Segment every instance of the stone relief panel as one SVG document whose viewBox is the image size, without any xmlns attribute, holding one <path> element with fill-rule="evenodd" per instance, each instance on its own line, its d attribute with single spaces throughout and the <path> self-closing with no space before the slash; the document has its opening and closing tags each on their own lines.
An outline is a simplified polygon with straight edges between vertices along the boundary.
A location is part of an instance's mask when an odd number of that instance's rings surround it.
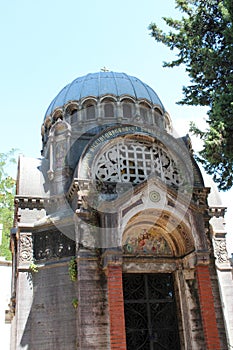
<svg viewBox="0 0 233 350">
<path fill-rule="evenodd" d="M 214 249 L 215 255 L 217 259 L 217 263 L 224 263 L 228 262 L 228 256 L 226 244 L 226 240 L 224 239 L 219 239 L 221 240 L 214 239 Z"/>
<path fill-rule="evenodd" d="M 39 260 L 46 260 L 71 256 L 75 256 L 75 242 L 60 232 L 56 231 L 49 231 L 51 232 L 36 233 L 33 235 L 34 253 L 34 259 L 38 261 Z"/>
<path fill-rule="evenodd" d="M 26 234 L 20 234 L 19 243 L 19 264 L 28 263 L 30 263 L 33 259 L 33 244 L 31 232 Z"/>
</svg>

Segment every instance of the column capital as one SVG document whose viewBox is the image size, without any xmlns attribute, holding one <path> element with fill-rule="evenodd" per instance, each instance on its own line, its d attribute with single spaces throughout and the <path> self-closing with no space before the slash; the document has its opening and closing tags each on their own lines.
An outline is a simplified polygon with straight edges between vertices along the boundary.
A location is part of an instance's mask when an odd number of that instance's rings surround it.
<svg viewBox="0 0 233 350">
<path fill-rule="evenodd" d="M 121 248 L 117 247 L 113 247 L 115 248 L 109 248 L 105 249 L 102 255 L 102 261 L 104 270 L 105 269 L 110 265 L 114 265 L 121 266 L 122 264 L 122 252 Z"/>
<path fill-rule="evenodd" d="M 210 261 L 210 255 L 209 251 L 203 250 L 204 251 L 200 250 L 196 252 L 196 265 L 202 265 L 206 266 L 209 265 Z"/>
</svg>

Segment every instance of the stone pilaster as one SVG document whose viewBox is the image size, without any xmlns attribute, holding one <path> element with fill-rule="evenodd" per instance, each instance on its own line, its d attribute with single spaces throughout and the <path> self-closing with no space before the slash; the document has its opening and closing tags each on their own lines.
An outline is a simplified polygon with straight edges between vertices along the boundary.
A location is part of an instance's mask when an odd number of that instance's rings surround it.
<svg viewBox="0 0 233 350">
<path fill-rule="evenodd" d="M 113 248 L 107 250 L 104 255 L 104 263 L 106 271 L 107 278 L 108 294 L 108 300 L 110 328 L 110 338 L 111 350 L 127 350 L 126 343 L 125 323 L 124 310 L 123 284 L 122 279 L 122 253 L 118 250 Z"/>
<path fill-rule="evenodd" d="M 208 256 L 206 252 L 198 252 L 197 255 L 197 260 L 196 273 L 198 285 L 198 291 L 200 303 L 203 327 L 205 339 L 206 347 L 207 350 L 216 350 L 221 349 L 219 333 L 218 334 L 217 319 L 214 304 L 214 300 L 210 274 L 209 267 L 209 261 Z"/>
<path fill-rule="evenodd" d="M 78 330 L 77 328 L 79 343 L 78 350 L 92 350 L 109 349 L 108 311 L 107 304 L 107 284 L 106 277 L 101 268 L 98 253 L 97 251 L 88 249 L 82 247 L 78 251 L 77 255 L 78 277 Z"/>
</svg>

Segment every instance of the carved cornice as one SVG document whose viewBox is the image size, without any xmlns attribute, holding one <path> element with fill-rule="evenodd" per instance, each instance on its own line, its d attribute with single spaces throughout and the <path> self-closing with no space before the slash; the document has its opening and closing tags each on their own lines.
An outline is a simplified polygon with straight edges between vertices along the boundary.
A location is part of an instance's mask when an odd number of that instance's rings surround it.
<svg viewBox="0 0 233 350">
<path fill-rule="evenodd" d="M 26 209 L 27 208 L 32 209 L 36 208 L 37 209 L 43 209 L 45 206 L 47 202 L 48 204 L 49 199 L 47 198 L 36 197 L 20 196 L 16 195 L 15 198 L 15 206 L 22 209 Z"/>
<path fill-rule="evenodd" d="M 209 213 L 210 217 L 214 217 L 218 218 L 220 217 L 224 217 L 227 209 L 227 207 L 221 206 L 210 206 L 209 209 Z"/>
<path fill-rule="evenodd" d="M 53 210 L 59 209 L 65 203 L 66 199 L 64 195 L 60 195 L 54 196 L 43 198 L 45 197 L 36 197 L 22 196 L 16 195 L 15 198 L 15 205 L 17 208 L 24 209 L 38 209 L 38 210 L 47 208 L 53 208 Z"/>
<path fill-rule="evenodd" d="M 79 186 L 78 179 L 74 178 L 69 189 L 67 194 L 67 198 L 71 199 L 75 197 L 75 195 L 77 195 L 79 188 Z"/>
</svg>

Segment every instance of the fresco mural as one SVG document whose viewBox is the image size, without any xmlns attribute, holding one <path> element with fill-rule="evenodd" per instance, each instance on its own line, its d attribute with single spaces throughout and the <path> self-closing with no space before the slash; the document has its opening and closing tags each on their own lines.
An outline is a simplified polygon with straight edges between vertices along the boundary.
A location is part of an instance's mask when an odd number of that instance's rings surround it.
<svg viewBox="0 0 233 350">
<path fill-rule="evenodd" d="M 169 245 L 163 236 L 159 233 L 157 233 L 154 229 L 152 230 L 142 229 L 135 234 L 129 236 L 126 240 L 123 247 L 123 250 L 125 254 L 149 254 L 165 256 L 167 255 L 171 256 L 172 254 L 173 256 L 172 251 Z"/>
</svg>

